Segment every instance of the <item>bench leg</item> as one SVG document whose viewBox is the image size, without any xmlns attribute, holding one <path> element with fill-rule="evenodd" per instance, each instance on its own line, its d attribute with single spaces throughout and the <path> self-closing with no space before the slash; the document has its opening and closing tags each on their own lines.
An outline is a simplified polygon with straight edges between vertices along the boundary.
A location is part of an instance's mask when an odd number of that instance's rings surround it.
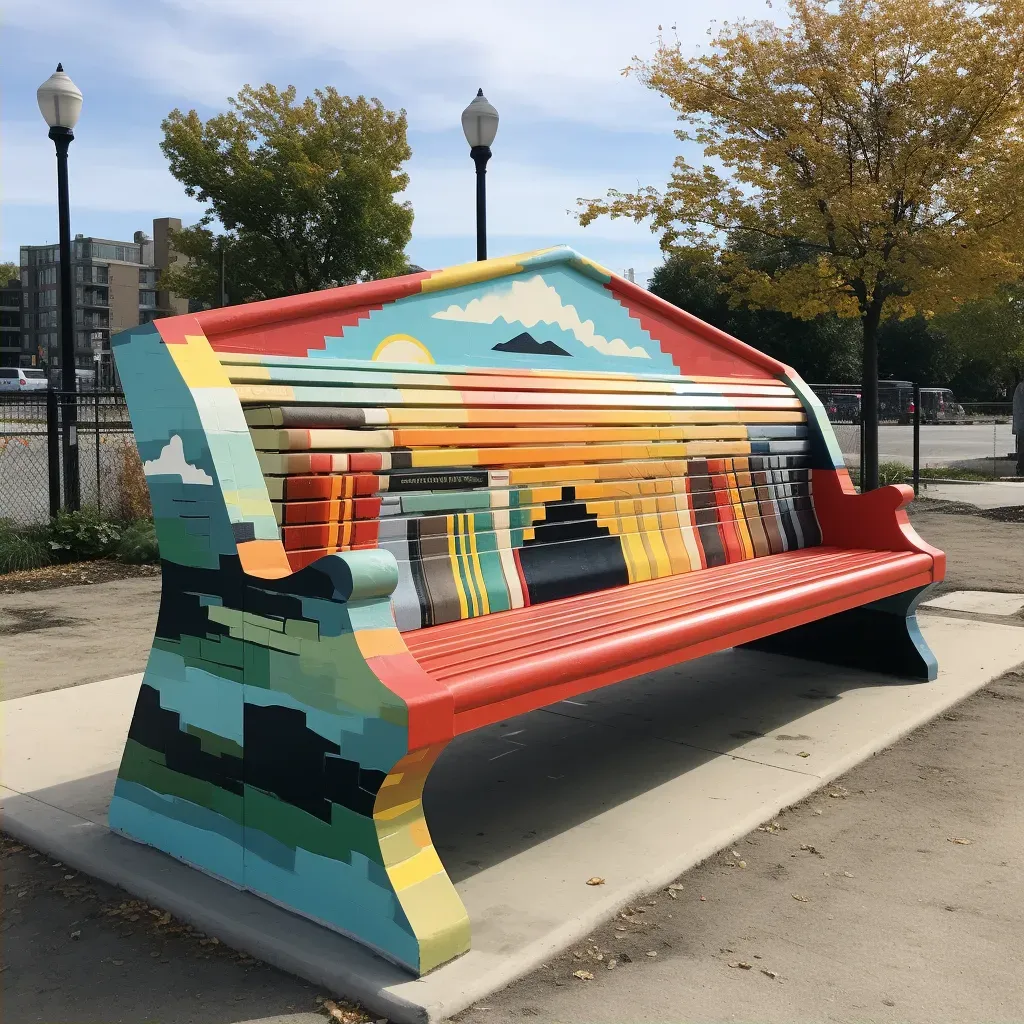
<svg viewBox="0 0 1024 1024">
<path fill-rule="evenodd" d="M 418 964 L 409 964 L 422 974 L 470 950 L 470 923 L 467 913 L 434 848 L 423 814 L 422 794 L 427 775 L 444 747 L 439 744 L 410 754 L 393 767 L 378 792 L 373 814 L 383 865 L 398 903 L 417 944 Z"/>
<path fill-rule="evenodd" d="M 937 677 L 937 662 L 920 631 L 915 610 L 926 588 L 918 588 L 766 637 L 742 646 L 753 649 L 889 674 L 920 681 L 931 681 Z"/>
</svg>

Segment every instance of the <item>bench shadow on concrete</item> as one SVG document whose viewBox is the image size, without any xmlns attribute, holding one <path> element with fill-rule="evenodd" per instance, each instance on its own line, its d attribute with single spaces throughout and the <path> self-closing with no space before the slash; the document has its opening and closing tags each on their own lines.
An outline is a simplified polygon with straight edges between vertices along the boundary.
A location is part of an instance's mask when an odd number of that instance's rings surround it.
<svg viewBox="0 0 1024 1024">
<path fill-rule="evenodd" d="M 815 738 L 791 726 L 815 708 L 839 699 L 846 690 L 903 682 L 890 677 L 744 650 L 730 650 L 619 684 L 459 737 L 448 746 L 428 780 L 424 801 L 435 846 L 455 884 L 678 777 L 723 754 L 747 758 L 813 776 L 812 761 L 799 759 L 797 751 L 814 747 Z"/>
<path fill-rule="evenodd" d="M 817 740 L 792 725 L 813 709 L 839 699 L 846 690 L 901 682 L 888 677 L 751 651 L 731 650 L 615 685 L 457 738 L 448 746 L 428 780 L 425 798 L 427 818 L 437 850 L 455 884 L 684 774 L 723 754 L 753 760 L 813 777 L 813 760 L 801 761 L 794 754 Z M 31 793 L 34 798 L 103 825 L 116 774 L 111 770 Z"/>
</svg>

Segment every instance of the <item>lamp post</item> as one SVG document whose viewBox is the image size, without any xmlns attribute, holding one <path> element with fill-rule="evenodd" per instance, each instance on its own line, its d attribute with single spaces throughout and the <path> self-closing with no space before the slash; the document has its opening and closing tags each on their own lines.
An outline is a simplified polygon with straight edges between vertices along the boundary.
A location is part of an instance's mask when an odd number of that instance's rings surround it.
<svg viewBox="0 0 1024 1024">
<path fill-rule="evenodd" d="M 73 511 L 80 506 L 77 434 L 77 419 L 73 305 L 67 154 L 82 105 L 82 94 L 58 63 L 57 71 L 37 89 L 37 101 L 43 117 L 49 127 L 49 137 L 55 144 L 57 163 L 60 270 L 61 386 L 63 393 L 63 414 L 61 418 L 64 483 L 64 507 Z"/>
<path fill-rule="evenodd" d="M 477 237 L 477 260 L 487 259 L 486 225 L 486 165 L 492 154 L 490 147 L 496 135 L 499 119 L 497 111 L 487 100 L 479 88 L 477 95 L 463 112 L 461 117 L 464 133 L 470 148 L 470 155 L 476 166 L 476 215 Z"/>
</svg>

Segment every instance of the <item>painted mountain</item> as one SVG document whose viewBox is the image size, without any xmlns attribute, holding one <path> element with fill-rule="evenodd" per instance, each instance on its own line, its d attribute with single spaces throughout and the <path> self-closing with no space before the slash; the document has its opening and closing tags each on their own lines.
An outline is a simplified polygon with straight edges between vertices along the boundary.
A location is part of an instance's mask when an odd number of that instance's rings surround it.
<svg viewBox="0 0 1024 1024">
<path fill-rule="evenodd" d="M 552 341 L 539 342 L 527 332 L 523 332 L 510 340 L 493 346 L 493 351 L 501 351 L 514 353 L 570 357 L 571 353 L 567 351 Z"/>
</svg>

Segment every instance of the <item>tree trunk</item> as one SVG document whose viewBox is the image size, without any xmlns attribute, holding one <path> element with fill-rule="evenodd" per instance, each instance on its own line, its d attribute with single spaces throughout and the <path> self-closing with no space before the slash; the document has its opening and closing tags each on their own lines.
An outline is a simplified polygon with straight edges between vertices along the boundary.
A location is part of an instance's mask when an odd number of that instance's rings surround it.
<svg viewBox="0 0 1024 1024">
<path fill-rule="evenodd" d="M 861 491 L 875 490 L 879 486 L 878 411 L 878 351 L 877 332 L 880 321 L 881 305 L 874 300 L 863 316 L 862 398 L 861 413 L 863 424 L 863 450 L 862 454 L 863 476 L 861 483 Z"/>
</svg>

